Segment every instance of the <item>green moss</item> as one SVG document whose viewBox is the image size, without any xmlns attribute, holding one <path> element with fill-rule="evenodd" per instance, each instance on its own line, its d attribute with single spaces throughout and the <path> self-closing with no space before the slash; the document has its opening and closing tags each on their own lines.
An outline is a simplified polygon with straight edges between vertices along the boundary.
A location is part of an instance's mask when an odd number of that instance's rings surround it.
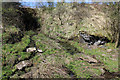
<svg viewBox="0 0 120 80">
<path fill-rule="evenodd" d="M 32 58 L 34 61 L 40 62 L 39 58 L 41 57 L 37 55 Z"/>
<path fill-rule="evenodd" d="M 102 60 L 105 65 L 106 69 L 107 69 L 111 72 L 117 72 L 118 70 L 118 61 L 115 61 L 110 59 L 106 57 L 105 56 L 104 61 Z"/>
<path fill-rule="evenodd" d="M 44 55 L 48 55 L 55 54 L 55 50 L 47 50 L 42 54 Z"/>
<path fill-rule="evenodd" d="M 30 36 L 35 34 L 35 32 L 31 30 L 30 31 L 26 31 L 25 34 L 25 35 L 29 35 Z"/>
<path fill-rule="evenodd" d="M 25 52 L 20 52 L 16 54 L 20 56 L 18 59 L 20 61 L 21 60 L 28 59 L 30 57 L 31 53 Z"/>
<path fill-rule="evenodd" d="M 16 51 L 21 52 L 29 45 L 30 41 L 30 37 L 27 35 L 23 37 L 21 42 L 16 43 L 13 45 L 13 49 Z"/>
<path fill-rule="evenodd" d="M 91 68 L 92 73 L 90 74 L 95 74 L 96 76 L 100 76 L 102 73 L 100 69 L 98 68 Z"/>
<path fill-rule="evenodd" d="M 65 65 L 76 74 L 74 75 L 77 75 L 77 78 L 90 78 L 91 75 L 90 72 L 87 71 L 87 68 L 84 68 L 88 66 L 87 65 L 89 64 L 84 61 L 80 60 L 78 61 L 70 62 L 72 63 Z"/>
<path fill-rule="evenodd" d="M 17 52 L 21 52 L 27 47 L 30 42 L 30 38 L 29 40 L 30 37 L 28 36 L 24 36 L 22 39 L 22 41 L 14 44 L 4 44 L 3 46 L 3 50 L 8 53 L 11 53 L 9 52 L 13 53 Z"/>
</svg>

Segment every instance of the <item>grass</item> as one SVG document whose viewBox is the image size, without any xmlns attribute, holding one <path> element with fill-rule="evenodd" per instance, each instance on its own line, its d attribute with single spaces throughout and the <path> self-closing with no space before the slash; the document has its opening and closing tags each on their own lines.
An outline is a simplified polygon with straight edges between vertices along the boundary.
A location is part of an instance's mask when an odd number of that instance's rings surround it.
<svg viewBox="0 0 120 80">
<path fill-rule="evenodd" d="M 58 66 L 64 65 L 68 68 L 73 72 L 74 72 L 78 79 L 79 78 L 89 78 L 95 74 L 98 76 L 102 73 L 98 67 L 97 69 L 93 67 L 87 62 L 83 60 L 79 60 L 78 58 L 80 57 L 84 57 L 85 56 L 81 55 L 81 52 L 85 54 L 86 55 L 92 56 L 95 55 L 97 60 L 99 60 L 104 63 L 104 67 L 110 71 L 111 72 L 115 72 L 118 67 L 117 66 L 117 60 L 116 62 L 110 59 L 111 55 L 108 55 L 108 54 L 105 49 L 98 48 L 89 50 L 89 49 L 84 48 L 85 45 L 83 44 L 81 44 L 75 41 L 67 41 L 66 43 L 66 40 L 58 37 L 58 39 L 62 41 L 64 43 L 57 43 L 53 40 L 43 34 L 39 33 L 41 34 L 35 35 L 32 37 L 32 41 L 33 39 L 37 48 L 43 50 L 44 54 L 43 52 L 41 56 L 36 55 L 30 59 L 34 62 L 34 65 L 38 65 L 43 59 L 47 59 L 51 64 L 54 62 L 56 63 L 52 65 L 54 65 Z M 33 32 L 31 31 L 27 31 L 24 36 L 21 40 L 21 41 L 14 44 L 7 44 L 3 45 L 3 57 L 4 55 L 3 62 L 5 63 L 2 63 L 7 65 L 8 66 L 3 66 L 3 75 L 6 75 L 2 77 L 6 78 L 4 77 L 9 76 L 15 71 L 15 68 L 12 68 L 13 64 L 15 60 L 19 60 L 17 61 L 23 60 L 30 57 L 31 53 L 23 52 L 24 49 L 29 45 L 30 41 L 30 36 L 36 33 Z M 107 43 L 109 44 L 106 44 L 107 49 L 114 49 L 113 45 L 115 44 Z M 55 77 L 61 77 L 60 75 L 56 74 L 55 73 Z M 74 54 L 75 55 L 71 55 L 71 50 Z M 52 56 L 50 59 L 45 57 Z M 23 74 L 25 72 L 20 72 L 20 74 Z M 104 54 L 108 56 L 104 56 L 101 54 Z M 19 58 L 16 56 L 20 55 L 20 57 Z M 58 47 L 59 45 L 60 49 L 58 49 Z M 10 60 L 13 60 L 11 63 Z M 15 73 L 18 74 L 19 72 Z M 38 52 L 37 54 L 39 54 Z M 113 52 L 112 54 L 114 54 Z M 9 64 L 11 65 L 8 65 Z"/>
<path fill-rule="evenodd" d="M 77 76 L 77 78 L 90 78 L 91 75 L 90 72 L 88 72 L 86 68 L 88 65 L 89 64 L 84 61 L 78 60 L 80 61 L 74 61 L 69 64 L 66 65 L 69 69 L 73 71 Z"/>
<path fill-rule="evenodd" d="M 88 55 L 95 55 L 97 59 L 98 60 L 99 60 L 104 63 L 105 67 L 111 72 L 116 72 L 118 68 L 118 61 L 111 60 L 110 58 L 112 55 L 111 54 L 115 54 L 117 53 L 113 52 L 110 54 L 108 54 L 106 50 L 104 49 L 99 48 L 88 50 L 90 49 L 84 49 L 83 47 L 79 46 L 79 44 L 80 43 L 76 42 L 71 43 L 76 47 L 82 52 L 83 52 Z M 111 44 L 113 43 L 107 43 L 106 46 L 108 49 L 115 49 L 114 44 L 115 43 Z M 102 54 L 108 55 L 106 56 L 102 56 Z"/>
<path fill-rule="evenodd" d="M 63 48 L 64 52 L 65 51 L 65 53 L 61 54 L 63 53 L 59 53 L 59 50 L 51 49 L 48 50 L 48 49 L 42 54 L 44 55 L 48 55 L 57 54 L 56 52 L 58 51 L 58 54 L 63 55 L 70 63 L 66 64 L 68 68 L 74 72 L 77 76 L 78 77 L 82 77 L 86 78 L 86 77 L 88 78 L 92 76 L 92 74 L 89 74 L 92 72 L 85 73 L 88 71 L 85 67 L 85 66 L 89 66 L 91 65 L 86 62 L 78 60 L 79 61 L 75 61 L 75 60 L 78 56 L 76 53 L 76 51 L 74 51 L 75 53 L 72 57 L 71 55 L 68 51 L 66 51 L 66 49 L 64 49 L 65 48 L 68 48 L 70 47 L 72 51 L 72 48 L 73 50 L 72 45 L 73 47 L 78 49 L 78 51 L 82 52 L 87 55 L 91 55 L 91 56 L 95 55 L 97 60 L 101 60 L 99 61 L 103 62 L 104 66 L 111 72 L 116 72 L 117 67 L 118 69 L 117 64 L 117 60 L 116 62 L 112 60 L 109 58 L 111 55 L 109 55 L 108 54 L 105 49 L 99 48 L 88 50 L 90 49 L 86 49 L 83 47 L 84 45 L 83 43 L 83 46 L 80 45 L 80 43 L 74 41 L 70 41 L 68 46 L 67 43 L 63 43 L 67 46 Z M 44 49 L 47 45 L 44 44 L 39 41 L 37 42 L 37 37 L 38 39 L 39 40 L 48 40 L 48 37 L 46 37 L 42 34 L 39 34 L 39 37 L 36 36 L 35 41 L 36 39 L 36 45 L 40 47 L 38 48 Z M 92 71 L 96 73 L 98 75 L 100 75 L 99 72 L 101 73 L 100 69 L 98 69 L 92 68 Z M 109 49 L 110 48 L 114 49 L 112 48 L 114 48 L 114 44 L 109 43 L 105 46 Z M 68 59 L 67 57 L 69 56 L 70 57 L 70 55 L 73 60 L 72 62 L 69 57 Z M 58 38 L 59 40 L 66 41 L 66 40 L 59 38 Z M 102 54 L 108 55 L 108 56 L 102 56 Z M 107 46 L 109 44 L 112 46 Z M 85 64 L 86 65 L 81 65 L 81 64 Z M 65 55 L 66 55 L 68 56 L 65 57 Z M 81 56 L 83 55 L 78 55 Z M 69 46 L 70 45 L 72 46 Z"/>
<path fill-rule="evenodd" d="M 15 70 L 14 71 L 15 67 L 14 69 L 14 64 L 16 60 L 19 61 L 23 60 L 29 57 L 30 55 L 30 53 L 23 52 L 24 49 L 29 45 L 30 41 L 30 36 L 26 35 L 24 35 L 24 36 L 21 40 L 21 41 L 14 44 L 4 44 L 2 48 L 3 54 L 2 62 L 3 62 L 2 72 L 3 78 L 8 78 L 10 75 L 11 77 L 11 75 Z M 18 54 L 20 56 L 18 59 Z"/>
</svg>

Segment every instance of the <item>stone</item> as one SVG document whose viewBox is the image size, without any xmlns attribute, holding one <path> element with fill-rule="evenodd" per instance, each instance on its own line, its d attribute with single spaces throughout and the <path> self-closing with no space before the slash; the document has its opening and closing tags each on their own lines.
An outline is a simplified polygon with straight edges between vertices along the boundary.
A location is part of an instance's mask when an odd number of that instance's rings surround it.
<svg viewBox="0 0 120 80">
<path fill-rule="evenodd" d="M 80 33 L 80 36 L 82 36 L 84 40 L 89 41 L 91 36 L 84 32 L 80 32 L 82 31 L 78 32 Z"/>
<path fill-rule="evenodd" d="M 112 49 L 107 49 L 107 51 L 108 53 L 112 51 Z"/>
<path fill-rule="evenodd" d="M 32 52 L 36 51 L 36 48 L 34 47 L 30 47 L 32 48 L 28 48 L 27 47 L 26 52 Z"/>
<path fill-rule="evenodd" d="M 103 68 L 100 69 L 103 75 L 105 72 Z"/>
<path fill-rule="evenodd" d="M 80 35 L 79 37 L 79 42 L 81 43 L 85 43 L 85 41 Z"/>
<path fill-rule="evenodd" d="M 96 46 L 100 45 L 101 41 L 99 40 L 93 44 Z"/>
<path fill-rule="evenodd" d="M 106 42 L 105 41 L 101 41 L 100 45 L 104 45 Z"/>
<path fill-rule="evenodd" d="M 88 57 L 88 62 L 92 62 L 96 63 L 99 62 L 95 59 L 89 56 L 86 56 L 87 59 Z"/>
<path fill-rule="evenodd" d="M 37 51 L 41 53 L 44 52 L 42 50 L 38 49 Z"/>
<path fill-rule="evenodd" d="M 32 64 L 30 61 L 26 60 L 27 61 L 23 61 L 17 64 L 16 67 L 19 71 L 20 70 L 27 66 L 31 66 Z"/>
<path fill-rule="evenodd" d="M 86 61 L 90 63 L 97 63 L 98 61 L 92 57 L 87 55 L 83 54 L 84 57 L 80 57 L 80 59 Z"/>
</svg>

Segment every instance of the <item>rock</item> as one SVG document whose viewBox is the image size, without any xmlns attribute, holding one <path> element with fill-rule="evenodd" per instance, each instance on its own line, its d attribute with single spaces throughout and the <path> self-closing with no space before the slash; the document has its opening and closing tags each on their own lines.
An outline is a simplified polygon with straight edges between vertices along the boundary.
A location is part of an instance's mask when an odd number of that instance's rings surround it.
<svg viewBox="0 0 120 80">
<path fill-rule="evenodd" d="M 107 51 L 108 53 L 112 51 L 112 49 L 107 49 Z"/>
<path fill-rule="evenodd" d="M 103 75 L 105 72 L 103 68 L 100 69 Z"/>
<path fill-rule="evenodd" d="M 43 51 L 39 49 L 36 50 L 41 53 L 43 52 Z"/>
<path fill-rule="evenodd" d="M 79 34 L 80 32 L 80 36 L 84 39 L 84 41 L 88 43 L 88 45 L 95 45 L 96 46 L 105 44 L 105 41 L 102 41 L 98 39 L 100 37 L 88 34 L 87 33 L 82 31 L 82 33 L 80 30 Z"/>
<path fill-rule="evenodd" d="M 32 52 L 36 51 L 36 48 L 34 47 L 30 47 L 32 48 L 28 48 L 27 47 L 26 52 Z"/>
<path fill-rule="evenodd" d="M 83 54 L 84 57 L 80 57 L 79 59 L 86 61 L 90 63 L 95 63 L 99 62 L 95 59 L 87 55 L 85 55 Z"/>
<path fill-rule="evenodd" d="M 106 42 L 105 41 L 101 41 L 100 45 L 104 45 Z"/>
<path fill-rule="evenodd" d="M 81 35 L 85 41 L 90 41 L 90 38 L 91 36 L 84 32 L 80 32 L 82 31 L 78 32 L 80 33 L 80 37 Z"/>
<path fill-rule="evenodd" d="M 80 43 L 85 43 L 85 41 L 80 35 L 79 40 Z"/>
<path fill-rule="evenodd" d="M 87 59 L 88 57 L 88 62 L 92 62 L 96 63 L 99 62 L 95 59 L 89 56 L 86 56 Z"/>
<path fill-rule="evenodd" d="M 101 48 L 105 48 L 105 45 L 100 45 L 99 47 Z"/>
<path fill-rule="evenodd" d="M 84 31 L 79 31 L 80 36 L 84 39 L 84 41 L 88 43 L 88 45 L 96 45 L 94 46 L 104 45 L 105 44 L 107 39 L 105 40 L 106 39 L 101 39 L 101 37 L 93 35 L 91 35 Z"/>
<path fill-rule="evenodd" d="M 23 61 L 17 64 L 16 67 L 19 71 L 20 70 L 27 66 L 31 66 L 32 64 L 30 61 L 26 60 L 27 61 Z"/>
<path fill-rule="evenodd" d="M 99 40 L 93 44 L 96 46 L 100 45 L 101 41 Z"/>
</svg>

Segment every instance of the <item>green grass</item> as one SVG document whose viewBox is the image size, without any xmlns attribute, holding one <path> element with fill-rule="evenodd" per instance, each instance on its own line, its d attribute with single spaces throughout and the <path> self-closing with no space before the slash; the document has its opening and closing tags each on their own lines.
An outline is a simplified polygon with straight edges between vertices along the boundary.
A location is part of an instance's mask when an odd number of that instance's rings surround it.
<svg viewBox="0 0 120 80">
<path fill-rule="evenodd" d="M 73 71 L 77 76 L 77 78 L 90 78 L 91 75 L 89 71 L 88 73 L 86 66 L 89 66 L 87 65 L 89 64 L 84 61 L 80 60 L 78 61 L 74 61 L 69 64 L 66 65 L 69 69 Z"/>
<path fill-rule="evenodd" d="M 115 49 L 115 43 L 107 43 L 105 44 L 108 49 Z"/>
<path fill-rule="evenodd" d="M 83 60 L 79 60 L 76 58 L 82 57 L 86 58 L 78 52 L 81 52 L 85 54 L 86 55 L 90 56 L 95 55 L 97 60 L 99 60 L 104 63 L 105 68 L 109 70 L 111 72 L 115 72 L 118 67 L 116 62 L 110 59 L 111 55 L 109 55 L 108 54 L 105 49 L 98 48 L 89 50 L 84 48 L 85 44 L 81 44 L 77 42 L 73 41 L 69 41 L 67 42 L 66 40 L 59 37 L 56 37 L 64 43 L 62 44 L 58 43 L 57 45 L 56 42 L 43 34 L 39 33 L 41 34 L 35 35 L 31 38 L 33 39 L 35 43 L 37 48 L 43 50 L 44 52 L 43 54 L 42 52 L 42 57 L 41 59 L 41 56 L 35 55 L 31 60 L 38 64 L 41 63 L 41 62 L 42 58 L 45 58 L 45 56 L 47 56 L 51 55 L 51 56 L 55 54 L 55 56 L 53 57 L 56 63 L 56 65 L 64 65 L 72 71 L 74 72 L 77 77 L 78 78 L 82 77 L 83 78 L 89 78 L 94 74 L 96 74 L 98 77 L 101 73 L 100 69 L 91 68 L 89 63 Z M 4 55 L 3 62 L 8 66 L 3 66 L 3 75 L 7 75 L 2 77 L 6 78 L 4 77 L 9 76 L 16 70 L 13 65 L 13 64 L 15 60 L 19 60 L 17 61 L 23 60 L 30 57 L 31 53 L 23 52 L 24 49 L 29 45 L 30 41 L 30 36 L 36 33 L 33 32 L 31 31 L 27 31 L 24 36 L 21 40 L 21 41 L 14 44 L 7 44 L 3 45 L 3 57 Z M 107 49 L 114 49 L 114 44 L 108 43 L 107 45 L 106 43 Z M 56 46 L 59 46 L 62 45 L 62 47 L 61 49 L 57 49 Z M 71 51 L 75 54 L 73 55 L 70 54 Z M 109 56 L 102 56 L 102 54 L 108 55 Z M 59 77 L 61 77 L 57 74 L 54 76 Z M 20 55 L 20 57 L 19 58 L 16 56 Z M 52 60 L 53 59 L 48 60 L 51 62 Z M 68 52 L 68 49 L 72 49 L 70 50 Z M 11 63 L 10 60 L 13 60 Z M 22 74 L 23 72 L 19 73 Z M 91 69 L 91 71 L 88 70 Z M 114 54 L 113 52 L 112 54 Z M 77 48 L 77 51 L 76 50 Z M 66 61 L 67 60 L 69 61 Z"/>
<path fill-rule="evenodd" d="M 4 44 L 2 48 L 3 50 L 3 56 L 2 61 L 4 65 L 7 65 L 2 67 L 2 72 L 3 78 L 8 78 L 10 75 L 11 77 L 11 75 L 15 70 L 13 69 L 15 69 L 13 65 L 17 59 L 17 61 L 23 60 L 29 57 L 30 55 L 30 53 L 24 52 L 22 51 L 29 45 L 30 41 L 30 36 L 26 35 L 21 39 L 21 41 L 14 44 Z M 18 54 L 20 56 L 18 59 Z"/>
<path fill-rule="evenodd" d="M 73 40 L 72 45 L 75 45 L 73 46 L 77 48 L 78 49 L 80 49 L 78 50 L 85 53 L 83 54 L 91 55 L 95 55 L 97 60 L 99 60 L 104 63 L 104 66 L 111 72 L 116 72 L 118 68 L 118 61 L 115 61 L 110 59 L 111 55 L 110 53 L 109 55 L 105 49 L 98 48 L 89 50 L 90 49 L 84 49 L 84 48 L 80 46 L 78 42 L 74 42 Z M 115 43 L 107 43 L 106 45 L 107 49 L 115 49 L 114 44 Z M 102 56 L 102 54 L 108 55 L 106 56 Z M 115 52 L 112 52 L 112 54 L 115 54 Z"/>
<path fill-rule="evenodd" d="M 30 36 L 35 34 L 35 32 L 31 30 L 30 31 L 26 31 L 25 34 L 25 35 L 29 35 Z"/>
<path fill-rule="evenodd" d="M 68 43 L 62 43 L 67 46 L 64 48 L 69 48 L 69 46 L 71 50 L 73 45 L 74 48 L 76 48 L 81 52 L 82 52 L 87 55 L 91 55 L 89 56 L 95 55 L 97 60 L 101 60 L 99 61 L 103 62 L 104 66 L 111 72 L 115 72 L 117 67 L 117 62 L 115 62 L 109 58 L 110 56 L 111 55 L 107 56 L 102 56 L 102 54 L 108 55 L 105 49 L 100 48 L 92 49 L 91 50 L 83 48 L 84 44 L 82 44 L 82 47 L 80 43 L 74 41 L 70 41 L 69 43 L 68 41 L 69 45 L 66 44 Z M 68 57 L 70 57 L 75 60 L 72 62 L 69 58 L 68 59 L 70 62 L 70 64 L 66 64 L 68 68 L 72 70 L 77 76 L 77 77 L 81 77 L 88 78 L 93 75 L 89 73 L 92 73 L 90 72 L 87 73 L 88 70 L 85 68 L 83 67 L 87 66 L 91 66 L 89 64 L 83 61 L 77 60 L 79 61 L 75 61 L 76 57 L 78 57 L 75 52 L 74 56 L 71 56 L 69 52 L 65 51 L 67 50 L 63 48 L 63 50 L 66 52 L 64 53 L 63 54 L 58 52 L 60 55 L 64 55 L 64 58 L 66 54 L 66 58 Z M 42 40 L 49 40 L 47 36 L 46 38 L 43 34 L 39 34 L 39 38 L 38 36 L 34 37 L 34 40 L 36 40 L 36 45 L 39 46 L 40 49 L 45 49 L 46 46 L 49 46 L 40 42 Z M 48 49 L 42 54 L 44 55 L 48 55 L 55 54 L 57 53 L 55 52 L 60 50 L 55 50 L 54 48 L 52 49 Z M 102 72 L 98 69 L 96 69 L 92 68 L 93 74 L 94 72 L 98 75 L 99 75 L 101 74 L 98 74 Z M 107 46 L 108 50 L 110 48 L 115 48 L 113 46 L 115 45 L 110 43 L 108 43 L 112 45 L 111 46 Z M 64 42 L 65 41 L 67 41 L 58 37 L 58 39 Z M 80 65 L 84 63 L 85 63 L 85 65 Z M 79 55 L 79 56 L 83 56 L 81 55 Z"/>
</svg>

